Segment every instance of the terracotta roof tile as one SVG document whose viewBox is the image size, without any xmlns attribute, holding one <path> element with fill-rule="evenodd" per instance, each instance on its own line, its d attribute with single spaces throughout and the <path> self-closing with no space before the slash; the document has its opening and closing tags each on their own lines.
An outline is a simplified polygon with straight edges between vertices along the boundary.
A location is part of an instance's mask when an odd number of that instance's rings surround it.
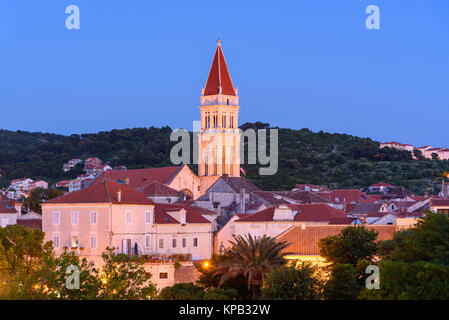
<svg viewBox="0 0 449 320">
<path fill-rule="evenodd" d="M 127 185 L 118 183 L 114 181 L 105 179 L 101 179 L 96 184 L 92 184 L 86 188 L 45 202 L 45 204 L 83 203 L 101 203 L 124 204 L 141 204 L 150 205 L 155 203 L 146 197 L 140 192 Z M 118 191 L 121 191 L 121 201 L 118 201 Z"/>
<path fill-rule="evenodd" d="M 431 199 L 431 205 L 434 206 L 449 206 L 449 199 Z"/>
<path fill-rule="evenodd" d="M 126 179 L 129 179 L 129 186 L 136 188 L 143 187 L 149 183 L 156 181 L 163 184 L 167 184 L 183 166 L 171 166 L 169 167 L 148 168 L 144 169 L 118 170 L 109 170 L 103 173 L 93 184 L 97 183 L 97 181 L 101 181 L 102 178 L 105 178 L 118 181 L 125 183 Z"/>
<path fill-rule="evenodd" d="M 277 237 L 278 241 L 286 241 L 292 244 L 284 251 L 298 255 L 319 255 L 320 251 L 319 250 L 318 243 L 320 239 L 330 236 L 338 235 L 343 229 L 349 227 L 344 225 L 313 225 L 309 226 L 294 226 Z M 367 229 L 372 229 L 378 232 L 377 241 L 382 240 L 389 240 L 393 238 L 393 235 L 396 230 L 396 226 L 384 225 L 383 226 L 378 225 L 374 226 L 366 226 Z"/>
<path fill-rule="evenodd" d="M 292 210 L 297 212 L 294 218 L 294 221 L 317 221 L 328 222 L 335 218 L 346 218 L 346 214 L 343 212 L 325 204 L 288 204 L 287 206 L 291 208 Z M 266 222 L 273 221 L 273 218 L 275 210 L 278 206 L 272 206 L 272 207 L 262 210 L 247 217 L 242 218 L 238 221 L 247 222 Z"/>
<path fill-rule="evenodd" d="M 154 181 L 147 184 L 145 186 L 136 188 L 138 191 L 142 192 L 145 196 L 150 197 L 174 197 L 178 196 L 179 192 L 157 181 Z"/>
<path fill-rule="evenodd" d="M 211 95 L 215 95 L 221 93 L 227 95 L 231 95 L 235 96 L 236 94 L 227 66 L 221 47 L 221 43 L 218 43 L 217 46 L 212 64 L 206 84 L 204 91 L 204 96 Z M 219 91 L 221 86 L 221 92 Z"/>
<path fill-rule="evenodd" d="M 203 210 L 188 205 L 170 204 L 155 204 L 155 223 L 161 224 L 178 223 L 178 221 L 168 214 L 168 212 L 179 211 L 182 209 L 186 209 L 186 223 L 211 223 L 210 221 L 202 216 L 201 212 L 205 212 Z"/>
<path fill-rule="evenodd" d="M 0 200 L 0 213 L 16 213 L 15 205 L 14 200 L 7 199 L 5 200 Z"/>
</svg>

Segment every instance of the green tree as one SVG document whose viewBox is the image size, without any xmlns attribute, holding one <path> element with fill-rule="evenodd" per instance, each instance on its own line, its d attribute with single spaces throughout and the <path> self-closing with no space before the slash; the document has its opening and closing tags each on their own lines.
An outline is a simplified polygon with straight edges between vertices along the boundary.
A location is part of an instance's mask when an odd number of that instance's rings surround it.
<svg viewBox="0 0 449 320">
<path fill-rule="evenodd" d="M 224 257 L 222 261 L 217 266 L 217 272 L 222 273 L 219 285 L 220 286 L 229 279 L 237 276 L 242 275 L 247 279 L 248 290 L 252 291 L 252 298 L 255 299 L 260 296 L 260 288 L 266 274 L 274 268 L 284 265 L 286 262 L 283 256 L 289 254 L 282 251 L 290 245 L 286 242 L 277 242 L 275 238 L 272 238 L 265 235 L 261 237 L 252 237 L 249 233 L 245 238 L 241 236 L 235 237 L 231 243 L 231 247 L 225 250 Z"/>
<path fill-rule="evenodd" d="M 45 287 L 48 294 L 48 299 L 77 300 L 90 300 L 97 299 L 101 285 L 101 281 L 99 277 L 99 272 L 94 266 L 93 262 L 88 262 L 86 258 L 81 259 L 73 252 L 63 251 L 65 252 L 58 257 L 48 261 L 46 274 L 47 282 Z M 67 279 L 73 272 L 72 267 L 75 267 L 79 273 L 79 289 L 67 287 Z M 76 284 L 70 280 L 71 286 Z"/>
<path fill-rule="evenodd" d="M 221 263 L 225 260 L 225 256 L 221 255 L 213 254 L 208 267 L 204 267 L 204 264 L 195 264 L 196 268 L 200 273 L 199 279 L 197 281 L 198 284 L 208 290 L 213 289 L 217 289 L 220 283 L 221 278 L 226 271 L 219 267 Z M 249 292 L 248 287 L 248 283 L 247 278 L 243 275 L 236 275 L 238 276 L 229 279 L 221 283 L 220 289 L 225 289 L 223 290 L 231 289 L 236 290 L 237 294 L 236 298 L 246 300 L 251 298 L 250 290 Z"/>
<path fill-rule="evenodd" d="M 363 226 L 351 226 L 342 230 L 339 235 L 327 237 L 319 240 L 320 255 L 326 259 L 329 262 L 333 264 L 349 264 L 356 265 L 361 260 L 371 261 L 377 249 L 377 246 L 375 242 L 377 236 L 377 232 L 373 230 L 369 230 Z"/>
<path fill-rule="evenodd" d="M 61 196 L 64 192 L 59 189 L 50 189 L 34 188 L 30 193 L 28 197 L 23 200 L 23 209 L 29 209 L 33 211 L 38 213 L 42 213 L 41 204 L 46 201 Z"/>
<path fill-rule="evenodd" d="M 380 289 L 363 289 L 360 295 L 360 299 L 385 300 L 449 300 L 449 266 L 438 265 L 422 261 L 410 263 L 389 261 L 381 261 L 378 266 L 380 270 Z"/>
<path fill-rule="evenodd" d="M 44 243 L 44 233 L 38 230 L 28 228 L 18 225 L 10 225 L 4 228 L 0 228 L 0 278 L 2 282 L 0 286 L 0 298 L 5 299 L 41 299 L 45 298 L 46 294 L 43 286 L 48 280 L 45 272 L 48 261 L 54 258 L 52 243 L 50 242 Z"/>
<path fill-rule="evenodd" d="M 329 278 L 324 287 L 324 297 L 329 300 L 355 300 L 359 296 L 360 292 L 365 285 L 365 270 L 368 263 L 365 261 L 361 261 L 359 265 L 347 264 L 338 264 L 330 266 Z"/>
<path fill-rule="evenodd" d="M 102 270 L 99 276 L 102 284 L 99 295 L 99 299 L 110 300 L 140 300 L 154 298 L 157 293 L 156 287 L 150 282 L 151 274 L 147 273 L 144 268 L 143 263 L 140 259 L 133 259 L 124 254 L 116 254 L 112 248 L 106 248 L 106 252 L 102 253 L 103 263 Z"/>
<path fill-rule="evenodd" d="M 318 268 L 310 263 L 303 262 L 295 266 L 283 266 L 273 269 L 267 274 L 262 287 L 262 298 L 272 300 L 313 300 L 321 298 L 322 288 L 322 276 Z"/>
<path fill-rule="evenodd" d="M 206 291 L 203 297 L 203 300 L 236 300 L 238 297 L 238 290 L 234 289 L 213 288 Z"/>
<path fill-rule="evenodd" d="M 180 283 L 173 286 L 163 288 L 157 297 L 157 299 L 162 300 L 203 300 L 205 293 L 204 288 L 197 286 L 192 283 Z"/>
<path fill-rule="evenodd" d="M 443 213 L 434 213 L 428 212 L 425 217 L 420 219 L 414 228 L 403 231 L 396 232 L 392 240 L 381 242 L 380 251 L 384 259 L 388 259 L 393 261 L 408 262 L 426 261 L 437 264 L 449 265 L 449 218 L 447 214 Z"/>
</svg>

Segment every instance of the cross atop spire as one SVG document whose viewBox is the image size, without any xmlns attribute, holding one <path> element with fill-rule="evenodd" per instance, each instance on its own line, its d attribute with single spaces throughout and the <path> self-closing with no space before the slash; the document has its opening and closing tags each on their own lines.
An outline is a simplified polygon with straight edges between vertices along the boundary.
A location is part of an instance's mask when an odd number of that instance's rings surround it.
<svg viewBox="0 0 449 320">
<path fill-rule="evenodd" d="M 208 78 L 206 84 L 204 91 L 204 95 L 213 95 L 220 94 L 231 95 L 236 96 L 236 92 L 231 79 L 226 63 L 221 47 L 220 39 L 217 40 L 217 45 L 214 57 Z"/>
</svg>

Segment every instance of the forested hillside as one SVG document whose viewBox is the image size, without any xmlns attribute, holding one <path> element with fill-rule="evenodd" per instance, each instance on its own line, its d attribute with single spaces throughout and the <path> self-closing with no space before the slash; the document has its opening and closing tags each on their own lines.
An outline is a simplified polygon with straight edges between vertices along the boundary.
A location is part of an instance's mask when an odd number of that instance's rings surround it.
<svg viewBox="0 0 449 320">
<path fill-rule="evenodd" d="M 379 143 L 369 139 L 342 134 L 329 134 L 321 131 L 317 133 L 306 129 L 297 130 L 287 129 L 279 129 L 279 169 L 275 176 L 259 176 L 257 165 L 242 165 L 248 173 L 247 177 L 263 189 L 270 190 L 290 189 L 297 183 L 309 183 L 327 185 L 331 187 L 347 188 L 352 187 L 360 188 L 381 181 L 404 186 L 416 192 L 432 191 L 432 187 L 443 171 L 449 171 L 449 161 L 431 160 L 414 160 L 409 152 L 387 149 L 379 149 Z M 53 183 L 58 180 L 73 178 L 76 172 L 63 173 L 62 164 L 72 158 L 98 157 L 112 166 L 125 165 L 129 168 L 139 168 L 171 165 L 169 157 L 171 146 L 176 143 L 169 140 L 171 128 L 167 127 L 159 128 L 151 127 L 119 130 L 89 134 L 67 136 L 52 134 L 0 130 L 0 168 L 1 172 L 0 187 L 6 187 L 11 179 L 27 177 L 34 179 L 43 179 Z M 269 128 L 268 124 L 258 123 L 242 125 L 242 129 L 252 128 Z"/>
</svg>

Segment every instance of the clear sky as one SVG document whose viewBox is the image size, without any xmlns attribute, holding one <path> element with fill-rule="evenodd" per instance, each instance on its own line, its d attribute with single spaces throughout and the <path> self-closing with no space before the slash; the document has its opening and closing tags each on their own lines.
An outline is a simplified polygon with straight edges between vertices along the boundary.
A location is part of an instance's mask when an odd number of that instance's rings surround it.
<svg viewBox="0 0 449 320">
<path fill-rule="evenodd" d="M 201 89 L 205 84 L 215 48 L 216 40 L 220 38 L 234 84 L 239 90 L 241 107 L 240 122 L 262 121 L 285 128 L 302 128 L 352 134 L 382 141 L 393 140 L 419 145 L 449 146 L 449 0 L 371 0 L 219 1 L 155 1 L 143 0 L 121 1 L 86 0 L 3 0 L 0 4 L 0 129 L 40 131 L 67 134 L 93 132 L 118 128 L 161 126 L 192 128 L 192 120 L 198 120 Z M 368 30 L 365 26 L 365 7 L 375 3 L 380 9 L 380 30 Z M 80 7 L 80 30 L 66 30 L 66 7 L 73 4 Z"/>
</svg>

